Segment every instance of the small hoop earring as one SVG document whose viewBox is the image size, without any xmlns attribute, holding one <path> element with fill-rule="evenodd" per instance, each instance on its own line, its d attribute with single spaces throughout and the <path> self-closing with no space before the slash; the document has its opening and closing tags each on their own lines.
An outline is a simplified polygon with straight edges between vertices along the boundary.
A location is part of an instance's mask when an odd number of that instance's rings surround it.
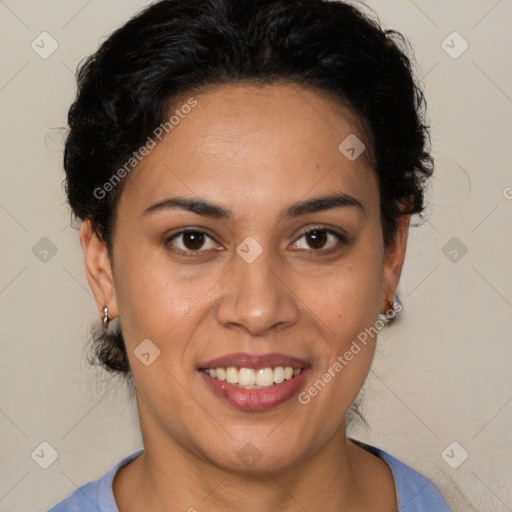
<svg viewBox="0 0 512 512">
<path fill-rule="evenodd" d="M 389 324 L 396 314 L 396 309 L 395 311 L 394 305 L 390 305 L 390 307 L 384 312 L 380 312 L 379 315 L 379 320 L 385 324 L 383 325 L 385 325 Z"/>
<path fill-rule="evenodd" d="M 379 320 L 382 324 L 382 327 L 385 327 L 390 321 L 389 317 L 384 313 L 379 313 L 378 318 L 378 322 Z"/>
<path fill-rule="evenodd" d="M 108 307 L 105 306 L 103 309 L 103 315 L 104 313 L 103 320 L 103 328 L 107 329 L 110 318 L 109 320 L 108 314 L 109 312 Z"/>
</svg>

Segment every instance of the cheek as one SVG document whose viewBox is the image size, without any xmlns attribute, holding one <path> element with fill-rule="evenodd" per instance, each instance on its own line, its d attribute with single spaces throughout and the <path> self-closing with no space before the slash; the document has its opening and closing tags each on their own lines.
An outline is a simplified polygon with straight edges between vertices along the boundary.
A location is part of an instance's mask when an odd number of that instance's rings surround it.
<svg viewBox="0 0 512 512">
<path fill-rule="evenodd" d="M 167 359 L 179 364 L 182 360 L 189 340 L 199 321 L 198 317 L 204 310 L 204 305 L 210 301 L 216 289 L 216 285 L 221 277 L 215 272 L 203 273 L 199 276 L 194 274 L 192 267 L 183 266 L 179 269 L 171 264 L 160 251 L 153 249 L 145 251 L 133 249 L 123 252 L 123 257 L 116 261 L 116 297 L 127 349 L 131 352 L 145 339 L 151 339 L 161 351 L 162 355 L 172 347 L 172 357 Z"/>
<path fill-rule="evenodd" d="M 331 347 L 338 351 L 355 339 L 361 331 L 374 324 L 378 317 L 380 302 L 380 293 L 382 274 L 380 254 L 378 247 L 367 246 L 365 250 L 354 250 L 351 256 L 338 265 L 319 279 L 313 278 L 302 280 L 300 296 L 318 320 L 318 324 L 323 326 L 328 333 L 338 341 Z"/>
<path fill-rule="evenodd" d="M 380 290 L 382 273 L 381 264 L 381 249 L 376 242 L 372 243 L 369 238 L 368 243 L 363 243 L 331 275 L 323 277 L 321 281 L 305 282 L 301 295 L 309 298 L 306 302 L 313 313 L 316 325 L 321 332 L 316 348 L 318 359 L 313 386 L 307 390 L 302 403 L 310 403 L 311 407 L 332 426 L 340 422 L 361 388 L 368 373 L 374 353 L 376 338 L 375 328 L 378 317 L 380 301 Z M 371 240 L 380 240 L 377 236 Z"/>
<path fill-rule="evenodd" d="M 368 374 L 374 354 L 376 338 L 375 323 L 378 317 L 380 280 L 380 265 L 361 261 L 345 268 L 336 279 L 331 279 L 326 290 L 315 288 L 316 299 L 312 308 L 318 319 L 316 324 L 322 332 L 316 347 L 318 362 L 310 385 L 299 397 L 300 402 L 311 417 L 321 418 L 322 426 L 315 432 L 315 443 L 322 444 L 340 424 L 360 391 Z"/>
</svg>

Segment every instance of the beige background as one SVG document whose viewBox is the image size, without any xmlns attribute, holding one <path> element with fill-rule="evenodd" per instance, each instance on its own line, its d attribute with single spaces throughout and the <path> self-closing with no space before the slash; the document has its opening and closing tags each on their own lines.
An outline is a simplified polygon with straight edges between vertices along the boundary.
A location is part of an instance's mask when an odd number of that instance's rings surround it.
<svg viewBox="0 0 512 512">
<path fill-rule="evenodd" d="M 512 78 L 511 39 L 512 2 L 508 0 L 374 0 L 369 2 L 387 26 L 399 29 L 412 41 L 429 103 L 437 168 L 430 194 L 431 206 L 428 221 L 412 230 L 400 294 L 405 309 L 400 322 L 382 334 L 376 360 L 365 389 L 364 412 L 371 428 L 355 428 L 352 435 L 382 448 L 422 472 L 439 487 L 455 511 L 512 512 L 512 372 L 512 270 L 512 180 L 510 151 L 512 140 Z M 66 126 L 66 113 L 76 91 L 73 71 L 81 59 L 94 51 L 101 40 L 147 2 L 134 0 L 50 1 L 0 0 L 2 62 L 0 84 L 2 170 L 0 189 L 0 233 L 2 242 L 0 282 L 1 333 L 0 430 L 0 511 L 43 511 L 71 493 L 76 487 L 105 473 L 123 457 L 141 447 L 136 412 L 122 385 L 88 366 L 83 352 L 88 328 L 98 318 L 85 276 L 77 229 L 69 225 L 69 213 L 62 188 L 62 144 L 64 132 L 52 128 Z M 49 33 L 60 45 L 52 55 L 43 60 L 30 46 L 43 30 Z M 40 468 L 30 455 L 45 440 L 58 452 L 58 460 L 47 469 Z M 454 30 L 469 43 L 468 49 L 457 58 L 450 57 L 440 45 Z M 460 463 L 463 448 L 470 456 L 455 470 L 446 463 L 441 454 L 454 441 L 460 444 L 444 459 Z M 452 54 L 463 48 L 463 40 L 455 34 L 446 40 Z M 41 253 L 41 247 L 58 252 Z"/>
</svg>

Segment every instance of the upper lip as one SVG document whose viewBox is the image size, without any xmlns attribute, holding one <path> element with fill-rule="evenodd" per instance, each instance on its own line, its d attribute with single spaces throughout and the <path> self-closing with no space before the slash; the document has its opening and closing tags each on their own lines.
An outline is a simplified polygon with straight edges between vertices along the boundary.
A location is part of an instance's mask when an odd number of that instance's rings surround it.
<svg viewBox="0 0 512 512">
<path fill-rule="evenodd" d="M 199 363 L 198 368 L 202 369 L 224 367 L 250 368 L 255 369 L 269 367 L 280 367 L 278 366 L 297 368 L 307 368 L 311 365 L 306 361 L 296 357 L 278 353 L 271 353 L 259 355 L 253 355 L 246 353 L 233 353 L 217 357 L 217 358 Z"/>
</svg>

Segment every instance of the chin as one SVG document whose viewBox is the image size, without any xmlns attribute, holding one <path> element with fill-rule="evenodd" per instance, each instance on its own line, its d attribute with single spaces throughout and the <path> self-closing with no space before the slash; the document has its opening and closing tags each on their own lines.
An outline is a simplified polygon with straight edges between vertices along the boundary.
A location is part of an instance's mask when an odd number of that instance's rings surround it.
<svg viewBox="0 0 512 512">
<path fill-rule="evenodd" d="M 214 453 L 208 450 L 207 457 L 210 462 L 221 469 L 238 474 L 252 475 L 281 472 L 286 471 L 296 466 L 299 459 L 304 459 L 307 451 L 313 451 L 305 449 L 307 444 L 306 440 L 293 442 L 290 436 L 286 437 L 289 442 L 284 442 L 280 439 L 271 440 L 267 431 L 253 436 L 244 435 L 242 440 L 237 439 L 225 444 L 223 449 Z"/>
</svg>

